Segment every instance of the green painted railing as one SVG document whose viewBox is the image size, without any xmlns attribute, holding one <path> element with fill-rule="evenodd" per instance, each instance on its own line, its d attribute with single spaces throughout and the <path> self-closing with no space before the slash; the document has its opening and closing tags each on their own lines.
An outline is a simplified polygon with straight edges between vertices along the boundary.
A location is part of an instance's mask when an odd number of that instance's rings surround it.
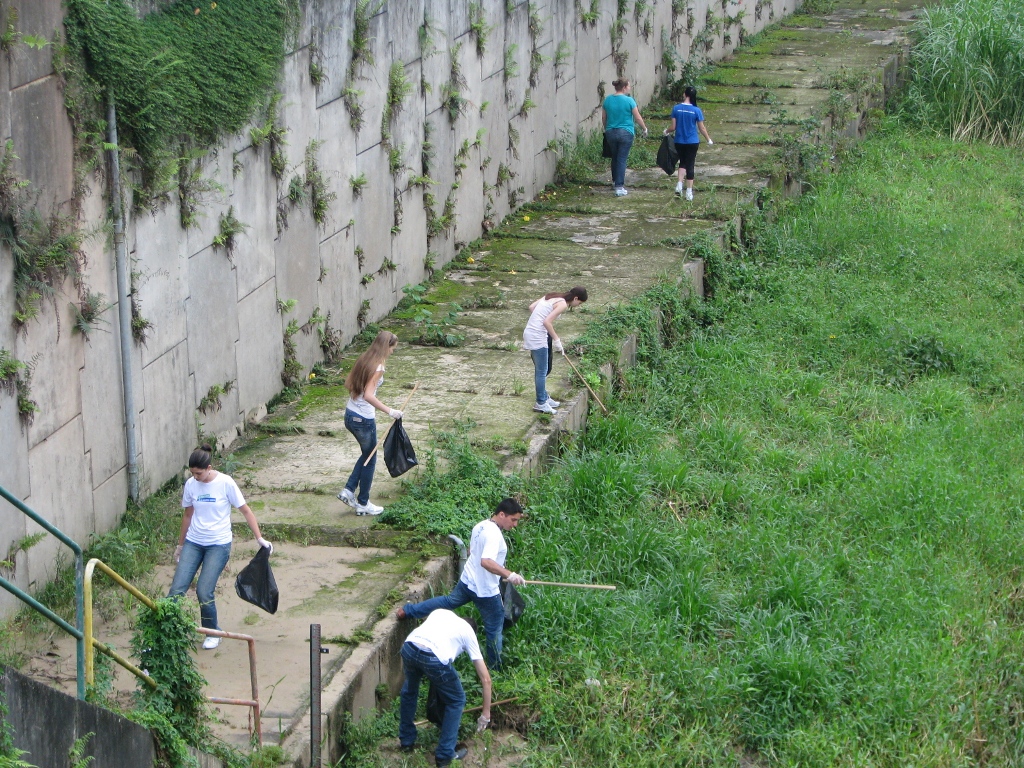
<svg viewBox="0 0 1024 768">
<path fill-rule="evenodd" d="M 78 544 L 0 485 L 0 495 L 10 503 L 71 549 L 75 555 L 75 578 L 76 626 L 72 626 L 66 621 L 5 578 L 0 577 L 0 586 L 41 614 L 76 639 L 77 677 L 77 695 L 79 699 L 85 699 L 86 689 L 85 676 L 84 609 L 84 567 L 83 550 Z"/>
</svg>

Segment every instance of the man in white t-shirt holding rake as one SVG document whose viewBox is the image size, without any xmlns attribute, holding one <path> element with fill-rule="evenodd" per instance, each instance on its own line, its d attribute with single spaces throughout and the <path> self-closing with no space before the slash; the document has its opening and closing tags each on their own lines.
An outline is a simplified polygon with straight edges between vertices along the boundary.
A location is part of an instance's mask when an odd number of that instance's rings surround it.
<svg viewBox="0 0 1024 768">
<path fill-rule="evenodd" d="M 503 567 L 508 550 L 502 533 L 516 528 L 522 516 L 522 508 L 515 499 L 505 498 L 499 504 L 491 517 L 477 524 L 472 531 L 469 556 L 459 581 L 451 593 L 414 604 L 410 603 L 397 610 L 398 619 L 427 617 L 435 609 L 453 610 L 472 601 L 480 612 L 485 631 L 488 665 L 493 669 L 500 669 L 503 638 L 504 612 L 499 587 L 501 577 L 518 587 L 526 583 L 524 577 Z"/>
</svg>

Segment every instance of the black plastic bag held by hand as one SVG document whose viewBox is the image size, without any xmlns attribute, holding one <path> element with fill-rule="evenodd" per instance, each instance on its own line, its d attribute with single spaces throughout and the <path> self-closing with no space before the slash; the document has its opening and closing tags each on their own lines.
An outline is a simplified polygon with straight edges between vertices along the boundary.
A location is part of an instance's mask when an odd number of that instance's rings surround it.
<svg viewBox="0 0 1024 768">
<path fill-rule="evenodd" d="M 500 586 L 500 593 L 504 610 L 504 617 L 503 628 L 508 629 L 514 625 L 521 617 L 525 610 L 526 605 L 524 600 L 520 594 L 510 582 L 502 580 Z"/>
<path fill-rule="evenodd" d="M 402 424 L 402 419 L 400 418 L 394 421 L 383 443 L 384 460 L 391 477 L 397 477 L 407 472 L 418 463 L 411 441 Z"/>
<path fill-rule="evenodd" d="M 270 549 L 266 547 L 260 547 L 257 553 L 250 562 L 237 576 L 235 582 L 235 592 L 241 599 L 258 607 L 271 614 L 276 613 L 279 599 L 279 591 L 269 561 Z"/>
</svg>

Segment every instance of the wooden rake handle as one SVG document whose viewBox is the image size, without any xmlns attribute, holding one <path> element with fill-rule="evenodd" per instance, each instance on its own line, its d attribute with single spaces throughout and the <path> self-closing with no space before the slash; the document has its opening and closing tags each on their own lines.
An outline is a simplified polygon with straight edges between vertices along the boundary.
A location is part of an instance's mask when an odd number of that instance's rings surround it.
<svg viewBox="0 0 1024 768">
<path fill-rule="evenodd" d="M 562 353 L 563 357 L 582 382 L 601 408 L 604 414 L 608 415 L 608 410 L 595 392 L 580 372 L 568 357 L 563 348 Z"/>
<path fill-rule="evenodd" d="M 574 583 L 551 582 L 545 581 L 526 580 L 525 583 L 528 585 L 553 586 L 575 588 L 596 589 L 612 591 L 616 590 L 616 586 L 612 585 L 598 585 Z"/>
<path fill-rule="evenodd" d="M 364 467 L 368 465 L 371 460 L 381 446 L 386 436 L 385 432 L 385 436 L 380 438 L 377 444 L 367 457 L 367 458 L 364 462 Z M 418 388 L 418 382 L 417 382 L 403 404 L 400 410 L 404 411 L 414 393 Z"/>
</svg>

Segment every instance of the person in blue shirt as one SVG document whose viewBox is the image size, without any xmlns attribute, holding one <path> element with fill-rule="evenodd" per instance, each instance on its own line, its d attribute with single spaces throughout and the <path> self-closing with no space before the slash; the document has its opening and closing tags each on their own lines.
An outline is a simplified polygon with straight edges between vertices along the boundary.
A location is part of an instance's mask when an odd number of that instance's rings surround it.
<svg viewBox="0 0 1024 768">
<path fill-rule="evenodd" d="M 629 153 L 635 137 L 634 121 L 639 123 L 646 138 L 648 131 L 646 125 L 638 110 L 636 102 L 630 95 L 631 85 L 629 79 L 621 78 L 612 82 L 615 93 L 606 97 L 602 105 L 602 121 L 605 139 L 611 151 L 611 168 L 613 184 L 616 196 L 624 196 L 628 193 L 624 185 L 625 172 Z"/>
<path fill-rule="evenodd" d="M 684 97 L 682 103 L 675 105 L 671 114 L 672 122 L 670 131 L 674 134 L 674 140 L 679 160 L 678 179 L 675 191 L 677 195 L 682 194 L 684 178 L 686 183 L 686 200 L 693 200 L 694 167 L 701 133 L 710 145 L 714 145 L 705 127 L 702 110 L 697 106 L 697 90 L 692 86 L 687 86 L 684 90 Z"/>
</svg>

